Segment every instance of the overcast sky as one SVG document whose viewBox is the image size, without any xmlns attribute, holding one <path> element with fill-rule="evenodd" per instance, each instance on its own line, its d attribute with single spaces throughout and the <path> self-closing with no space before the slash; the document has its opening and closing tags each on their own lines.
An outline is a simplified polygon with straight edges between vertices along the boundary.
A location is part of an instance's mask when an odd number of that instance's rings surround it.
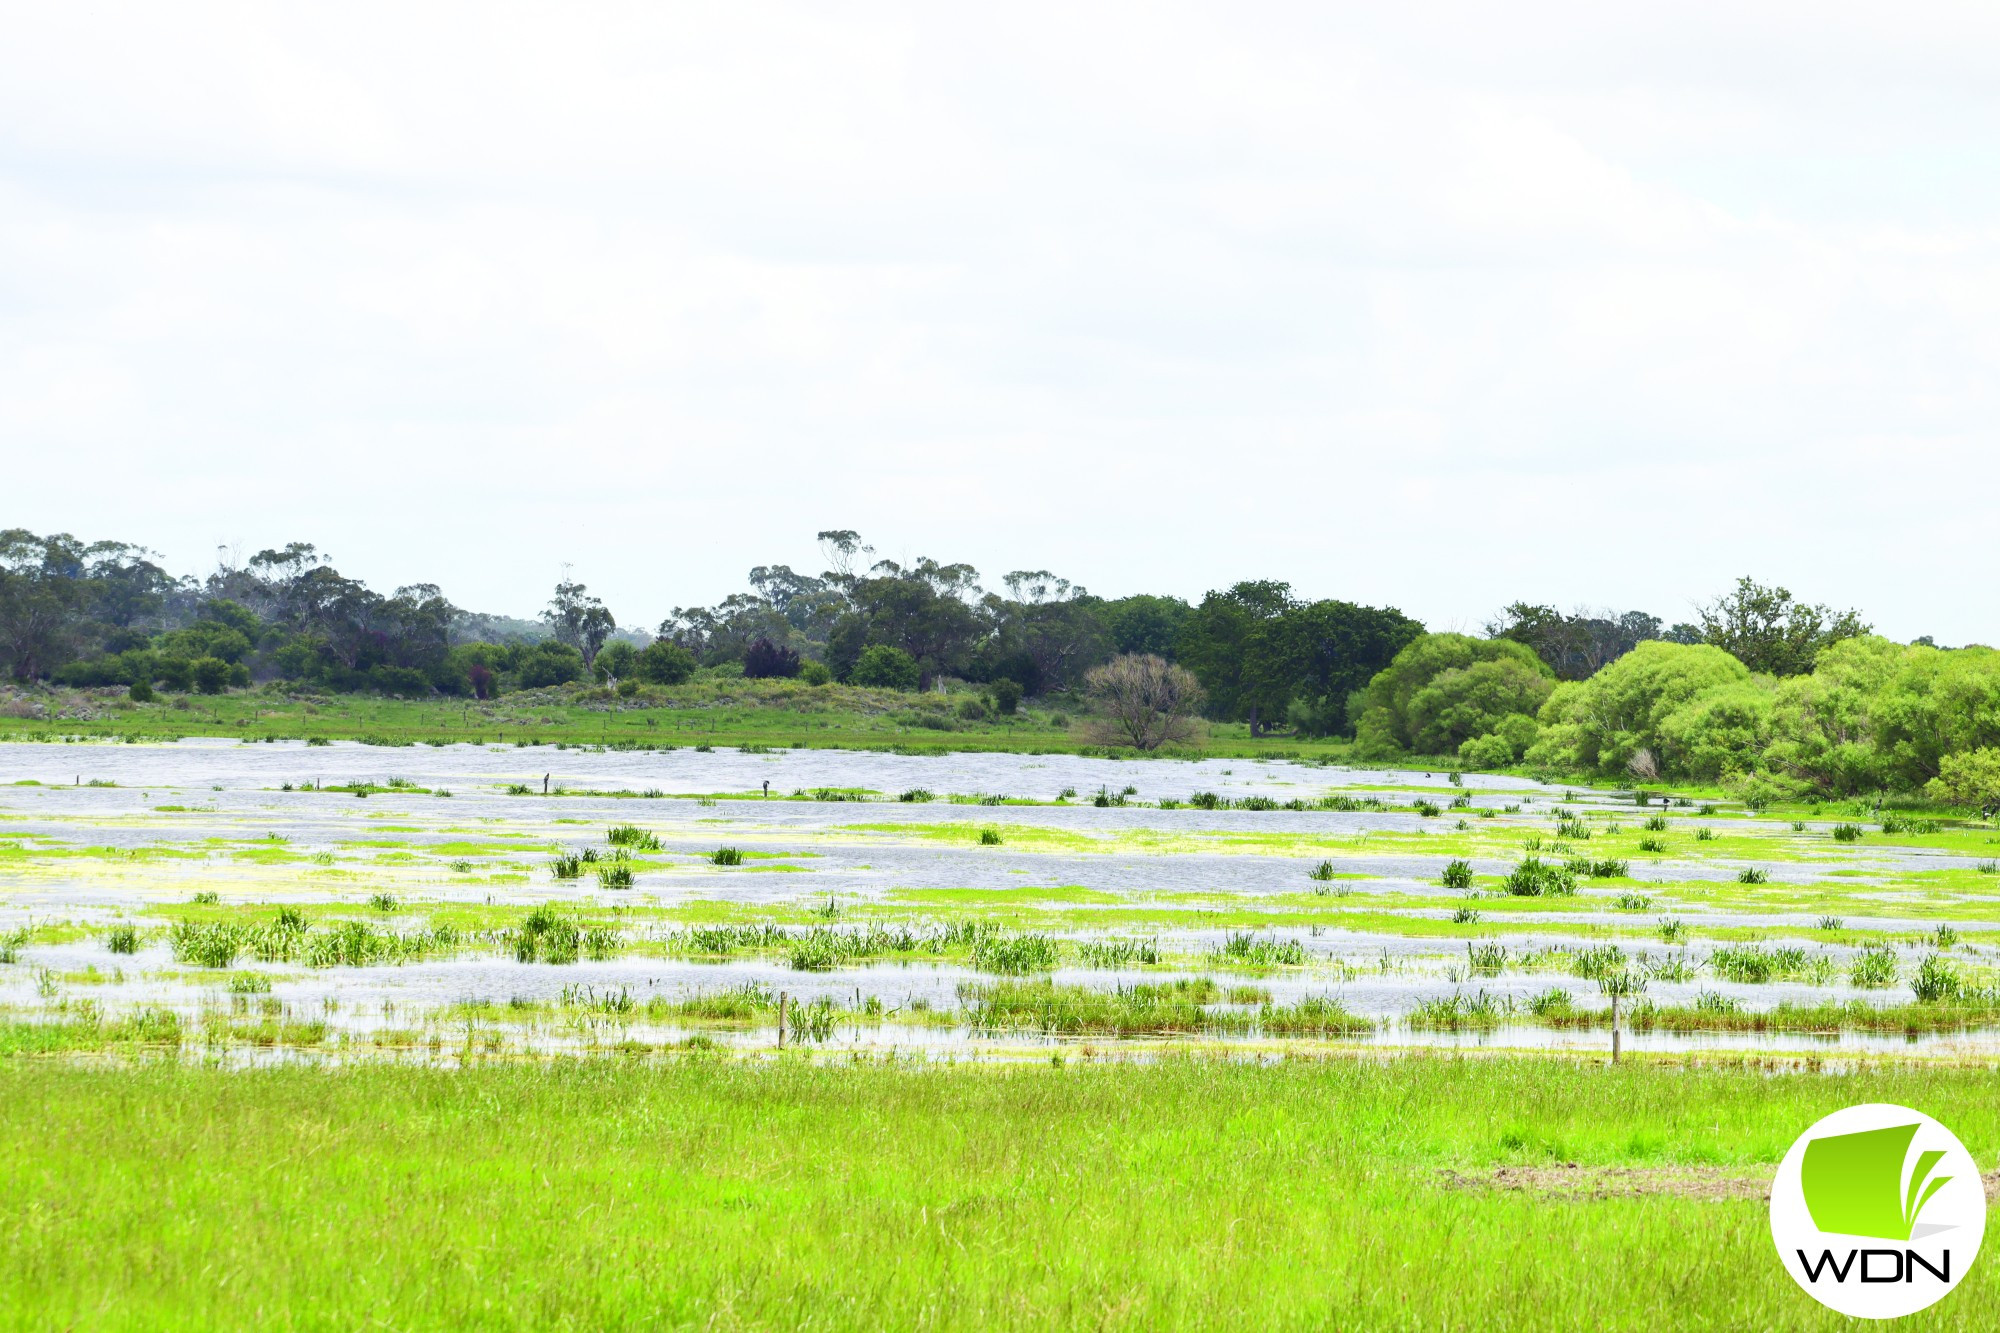
<svg viewBox="0 0 2000 1333">
<path fill-rule="evenodd" d="M 987 576 L 1045 566 L 1102 594 L 1201 591 L 1245 577 L 1285 577 L 1303 594 L 1393 604 L 1438 628 L 1475 628 L 1508 600 L 1639 607 L 1674 620 L 1745 572 L 1863 612 L 1888 634 L 1994 642 L 2000 255 L 2000 7 L 1990 4 L 1046 4 L 23 4 L 0 4 L 0 524 L 137 541 L 204 573 L 216 547 L 311 542 L 378 587 L 429 579 L 470 608 L 532 614 L 566 562 L 629 625 L 733 592 L 758 562 L 817 570 L 816 529 L 857 528 L 885 555 L 971 561 Z"/>
</svg>

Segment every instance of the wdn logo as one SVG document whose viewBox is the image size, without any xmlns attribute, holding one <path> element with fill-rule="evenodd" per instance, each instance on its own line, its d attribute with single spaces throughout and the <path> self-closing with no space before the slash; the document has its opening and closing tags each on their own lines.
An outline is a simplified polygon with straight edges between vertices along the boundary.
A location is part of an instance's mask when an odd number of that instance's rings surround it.
<svg viewBox="0 0 2000 1333">
<path fill-rule="evenodd" d="M 1954 1135 L 1929 1117 L 1899 1105 L 1869 1104 L 1842 1110 L 1818 1122 L 1795 1142 L 1779 1169 L 1771 1199 L 1771 1231 L 1786 1268 L 1803 1289 L 1831 1308 L 1854 1317 L 1892 1318 L 1920 1311 L 1950 1293 L 1978 1252 L 1985 1224 L 1985 1194 L 1976 1164 Z"/>
</svg>

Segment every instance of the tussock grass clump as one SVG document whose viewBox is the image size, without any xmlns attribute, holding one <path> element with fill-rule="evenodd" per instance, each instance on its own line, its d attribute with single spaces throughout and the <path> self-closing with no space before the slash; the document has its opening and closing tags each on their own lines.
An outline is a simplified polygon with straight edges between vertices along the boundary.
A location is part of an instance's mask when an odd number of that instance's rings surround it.
<svg viewBox="0 0 2000 1333">
<path fill-rule="evenodd" d="M 1473 976 L 1497 976 L 1506 968 L 1510 952 L 1505 945 L 1494 941 L 1467 945 L 1468 969 Z"/>
<path fill-rule="evenodd" d="M 998 828 L 987 827 L 980 830 L 978 840 L 980 846 L 997 846 L 1002 845 L 1003 840 Z"/>
<path fill-rule="evenodd" d="M 1158 939 L 1147 940 L 1118 939 L 1098 941 L 1087 941 L 1077 945 L 1077 956 L 1085 966 L 1102 969 L 1112 969 L 1139 964 L 1158 964 L 1159 958 Z"/>
<path fill-rule="evenodd" d="M 1670 944 L 1677 944 L 1685 942 L 1689 933 L 1685 922 L 1677 918 L 1661 918 L 1657 924 L 1658 933 L 1663 942 Z"/>
<path fill-rule="evenodd" d="M 1954 1002 L 1966 999 L 1970 991 L 1956 970 L 1938 954 L 1930 953 L 1921 960 L 1911 980 L 1911 989 L 1917 1000 L 1924 1004 L 1937 1004 Z"/>
<path fill-rule="evenodd" d="M 1637 843 L 1638 850 L 1644 853 L 1655 854 L 1666 853 L 1667 845 L 1663 839 L 1652 837 L 1641 837 Z"/>
<path fill-rule="evenodd" d="M 1266 1034 L 1288 1036 L 1349 1036 L 1373 1031 L 1374 1022 L 1351 1013 L 1337 1001 L 1327 997 L 1305 997 L 1292 1006 L 1274 1006 L 1267 1003 L 1257 1016 L 1257 1027 Z"/>
<path fill-rule="evenodd" d="M 112 926 L 105 932 L 105 942 L 108 949 L 112 954 L 127 955 L 136 954 L 139 944 L 139 932 L 135 925 L 128 923 L 120 923 Z"/>
<path fill-rule="evenodd" d="M 1878 944 L 1864 949 L 1854 960 L 1850 968 L 1849 977 L 1851 984 L 1859 988 L 1885 988 L 1895 984 L 1898 974 L 1898 959 L 1894 948 Z"/>
<path fill-rule="evenodd" d="M 1527 999 L 1526 1006 L 1529 1013 L 1538 1018 L 1549 1018 L 1568 1015 L 1574 1012 L 1574 1002 L 1571 992 L 1559 987 L 1551 987 Z"/>
<path fill-rule="evenodd" d="M 1202 791 L 1197 791 L 1190 796 L 1187 803 L 1194 808 L 1211 811 L 1227 807 L 1228 803 L 1226 799 L 1214 792 Z"/>
<path fill-rule="evenodd" d="M 312 931 L 297 937 L 297 942 L 285 955 L 316 968 L 339 966 L 363 966 L 416 961 L 455 949 L 460 942 L 457 932 L 447 926 L 403 933 L 385 930 L 361 921 L 344 921 L 323 930 Z"/>
<path fill-rule="evenodd" d="M 1337 872 L 1333 862 L 1329 859 L 1323 859 L 1308 871 L 1308 877 L 1312 880 L 1318 882 L 1331 882 L 1335 877 Z"/>
<path fill-rule="evenodd" d="M 1509 874 L 1504 885 L 1509 894 L 1515 896 L 1536 896 L 1567 897 L 1576 894 L 1576 876 L 1567 866 L 1545 861 L 1534 855 L 1526 856 Z"/>
<path fill-rule="evenodd" d="M 1697 830 L 1695 836 L 1697 841 L 1705 842 L 1715 840 L 1715 834 L 1713 829 L 1704 827 Z"/>
<path fill-rule="evenodd" d="M 1385 812 L 1388 806 L 1378 797 L 1355 797 L 1338 794 L 1322 796 L 1316 804 L 1320 810 L 1335 812 Z"/>
<path fill-rule="evenodd" d="M 789 964 L 795 971 L 832 971 L 849 957 L 848 935 L 822 927 L 813 929 L 794 938 L 789 949 Z"/>
<path fill-rule="evenodd" d="M 246 942 L 246 933 L 243 928 L 232 923 L 200 923 L 181 921 L 174 924 L 169 933 L 169 944 L 175 961 L 204 968 L 218 970 L 227 968 L 244 949 Z"/>
<path fill-rule="evenodd" d="M 369 897 L 368 904 L 371 909 L 380 912 L 394 912 L 399 905 L 397 898 L 393 894 L 386 892 L 377 892 Z"/>
<path fill-rule="evenodd" d="M 1454 924 L 1476 924 L 1481 918 L 1481 914 L 1478 910 L 1467 905 L 1460 905 L 1454 912 L 1451 919 Z"/>
<path fill-rule="evenodd" d="M 1183 978 L 1160 984 L 1143 984 L 1106 991 L 1075 985 L 1059 985 L 1047 979 L 965 984 L 958 990 L 971 1027 L 985 1029 L 1026 1029 L 1055 1034 L 1097 1033 L 1118 1036 L 1197 1032 L 1231 1020 L 1212 1017 L 1203 1007 L 1221 998 L 1217 984 L 1210 978 Z"/>
<path fill-rule="evenodd" d="M 1053 970 L 1060 960 L 1060 944 L 1054 937 L 1035 933 L 1022 933 L 1013 935 L 985 937 L 974 943 L 972 951 L 972 964 L 980 970 L 1010 975 L 1020 975 L 1032 972 Z"/>
<path fill-rule="evenodd" d="M 1937 833 L 1942 827 L 1937 820 L 1893 813 L 1883 815 L 1880 826 L 1881 832 L 1886 835 L 1924 835 Z"/>
<path fill-rule="evenodd" d="M 1648 817 L 1643 823 L 1642 828 L 1649 832 L 1666 832 L 1670 826 L 1670 822 L 1664 814 L 1656 814 Z"/>
<path fill-rule="evenodd" d="M 581 877 L 584 862 L 579 854 L 568 853 L 551 858 L 550 869 L 552 877 L 557 880 L 574 880 Z"/>
<path fill-rule="evenodd" d="M 657 835 L 640 827 L 631 825 L 618 825 L 607 828 L 606 839 L 611 846 L 630 850 L 656 852 L 661 850 L 662 845 Z"/>
<path fill-rule="evenodd" d="M 1615 945 L 1606 945 L 1567 948 L 1550 951 L 1556 955 L 1568 955 L 1568 971 L 1585 980 L 1601 981 L 1607 977 L 1622 973 L 1626 967 L 1626 958 L 1622 949 Z"/>
<path fill-rule="evenodd" d="M 716 992 L 698 994 L 679 1001 L 668 1001 L 658 996 L 648 1007 L 648 1016 L 653 1018 L 678 1017 L 724 1022 L 756 1021 L 776 1008 L 776 998 L 768 988 L 751 982 Z"/>
<path fill-rule="evenodd" d="M 1830 834 L 1836 842 L 1851 843 L 1860 840 L 1863 835 L 1863 829 L 1858 825 L 1848 822 L 1844 822 L 1834 826 Z"/>
<path fill-rule="evenodd" d="M 1440 885 L 1445 888 L 1463 890 L 1473 886 L 1473 869 L 1469 861 L 1464 859 L 1454 859 L 1446 864 L 1440 876 Z"/>
<path fill-rule="evenodd" d="M 1622 892 L 1614 900 L 1619 910 L 1632 911 L 1646 911 L 1652 908 L 1654 901 L 1650 895 L 1634 892 Z"/>
<path fill-rule="evenodd" d="M 1482 990 L 1472 997 L 1456 991 L 1450 997 L 1437 997 L 1422 1001 L 1405 1016 L 1405 1024 L 1418 1030 L 1445 1031 L 1492 1028 L 1499 1025 L 1512 1010 L 1512 1006 Z"/>
<path fill-rule="evenodd" d="M 1305 963 L 1306 955 L 1303 945 L 1296 940 L 1258 937 L 1249 932 L 1229 932 L 1223 944 L 1212 956 L 1219 960 L 1259 966 L 1299 966 Z"/>
<path fill-rule="evenodd" d="M 898 797 L 899 802 L 906 803 L 928 803 L 935 799 L 934 794 L 931 790 L 921 787 L 916 787 L 901 792 Z"/>
<path fill-rule="evenodd" d="M 1746 945 L 1742 946 L 1719 946 L 1709 955 L 1708 966 L 1718 976 L 1729 981 L 1746 984 L 1763 984 L 1772 980 L 1795 976 L 1807 968 L 1806 950 L 1795 946 L 1784 946 L 1766 949 L 1760 946 Z"/>
<path fill-rule="evenodd" d="M 1738 873 L 1735 880 L 1739 883 L 1749 885 L 1761 885 L 1769 882 L 1768 872 L 1760 868 L 1754 867 L 1746 867 Z"/>
<path fill-rule="evenodd" d="M 740 849 L 732 847 L 719 847 L 707 856 L 710 863 L 717 866 L 731 867 L 743 865 L 744 855 Z"/>
<path fill-rule="evenodd" d="M 1831 915 L 1822 915 L 1817 922 L 1817 928 L 1823 931 L 1834 932 L 1840 931 L 1844 925 L 1843 918 Z"/>
<path fill-rule="evenodd" d="M 632 888 L 635 882 L 634 870 L 630 862 L 622 859 L 600 865 L 596 872 L 600 886 L 607 890 L 626 890 Z"/>
<path fill-rule="evenodd" d="M 1412 808 L 1422 818 L 1435 818 L 1441 816 L 1443 810 L 1436 803 L 1420 798 L 1412 802 Z"/>
<path fill-rule="evenodd" d="M 558 965 L 576 962 L 581 951 L 582 931 L 576 920 L 552 905 L 544 904 L 531 911 L 514 934 L 514 949 L 517 960 L 523 963 L 539 962 Z"/>
</svg>

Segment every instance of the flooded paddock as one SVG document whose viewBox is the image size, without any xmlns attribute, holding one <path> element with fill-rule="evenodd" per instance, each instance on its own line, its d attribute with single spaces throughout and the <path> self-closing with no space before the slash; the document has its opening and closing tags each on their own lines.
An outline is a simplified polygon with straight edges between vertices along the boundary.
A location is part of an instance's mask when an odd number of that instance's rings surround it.
<svg viewBox="0 0 2000 1333">
<path fill-rule="evenodd" d="M 1722 803 L 1650 801 L 1511 778 L 1256 760 L 1124 761 L 1063 755 L 906 755 L 808 750 L 627 751 L 501 746 L 384 747 L 186 740 L 176 744 L 0 744 L 0 1007 L 22 1043 L 74 1048 L 176 1044 L 230 1058 L 459 1058 L 468 1053 L 641 1050 L 690 1045 L 765 1050 L 784 1040 L 817 1048 L 1001 1058 L 1077 1045 L 1215 1043 L 1253 1055 L 1317 1046 L 1606 1050 L 1612 992 L 1619 993 L 1626 1050 L 1980 1056 L 1999 1054 L 2000 834 L 1978 823 L 1835 839 L 1836 818 L 1757 815 Z"/>
</svg>

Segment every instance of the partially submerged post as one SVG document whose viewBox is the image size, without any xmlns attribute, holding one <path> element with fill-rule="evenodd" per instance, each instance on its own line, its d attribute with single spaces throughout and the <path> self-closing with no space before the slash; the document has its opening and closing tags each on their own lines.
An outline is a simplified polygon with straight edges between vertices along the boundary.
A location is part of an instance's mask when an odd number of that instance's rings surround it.
<svg viewBox="0 0 2000 1333">
<path fill-rule="evenodd" d="M 777 1040 L 777 1047 L 782 1050 L 784 1043 L 787 1013 L 787 996 L 786 992 L 780 992 L 778 999 Z"/>
<path fill-rule="evenodd" d="M 1622 997 L 1643 993 L 1645 986 L 1644 978 L 1622 968 L 1618 972 L 1602 975 L 1598 982 L 1599 988 L 1610 1000 L 1612 1062 L 1616 1064 L 1620 1061 L 1622 1053 L 1619 1006 Z"/>
</svg>

